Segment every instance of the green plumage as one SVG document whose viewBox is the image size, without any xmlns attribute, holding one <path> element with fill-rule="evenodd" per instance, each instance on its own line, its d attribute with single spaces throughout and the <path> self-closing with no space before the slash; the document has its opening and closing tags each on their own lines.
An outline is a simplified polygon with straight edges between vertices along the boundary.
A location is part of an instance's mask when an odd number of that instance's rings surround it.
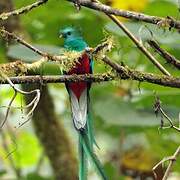
<svg viewBox="0 0 180 180">
<path fill-rule="evenodd" d="M 87 162 L 87 156 L 84 150 L 83 145 L 83 135 L 82 137 L 81 133 L 79 133 L 79 180 L 87 180 L 87 172 L 88 174 L 87 169 L 88 171 Z"/>
<path fill-rule="evenodd" d="M 98 173 L 102 178 L 103 180 L 107 180 L 107 178 L 105 174 L 102 166 L 99 160 L 94 152 L 93 147 L 92 141 L 93 142 L 95 141 L 89 137 L 91 137 L 91 136 L 88 130 L 88 129 L 83 130 L 85 131 L 80 131 L 79 134 L 79 142 L 81 145 L 81 147 L 83 151 L 84 152 L 80 152 L 84 154 L 85 155 L 79 154 L 81 155 L 79 156 L 84 158 L 80 158 L 80 175 L 83 175 L 80 178 L 80 180 L 85 180 L 88 178 L 84 177 L 86 178 L 82 177 L 87 173 L 85 172 L 87 169 L 87 163 L 86 158 L 90 159 L 91 162 L 94 166 Z M 85 161 L 85 165 L 84 163 Z M 82 172 L 83 170 L 83 174 Z"/>
</svg>

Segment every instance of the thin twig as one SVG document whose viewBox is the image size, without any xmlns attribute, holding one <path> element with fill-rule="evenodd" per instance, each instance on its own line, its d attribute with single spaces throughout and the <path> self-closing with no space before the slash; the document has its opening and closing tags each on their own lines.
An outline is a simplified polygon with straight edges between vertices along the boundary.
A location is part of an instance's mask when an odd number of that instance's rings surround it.
<svg viewBox="0 0 180 180">
<path fill-rule="evenodd" d="M 10 152 L 8 144 L 6 135 L 5 134 L 4 129 L 0 129 L 0 133 L 2 138 L 2 145 L 5 151 L 8 155 L 7 156 L 10 163 L 10 165 L 12 169 L 16 175 L 17 178 L 20 178 L 21 176 L 21 169 L 17 168 L 14 161 L 13 156 L 12 158 L 11 154 L 16 151 L 16 147 L 13 151 Z M 12 137 L 11 140 L 13 140 Z M 16 146 L 16 143 L 15 144 Z"/>
<path fill-rule="evenodd" d="M 14 89 L 15 93 L 15 94 L 10 102 L 10 104 L 8 106 L 7 112 L 5 118 L 5 119 L 1 125 L 0 128 L 1 130 L 3 126 L 7 119 L 12 103 L 16 96 L 17 92 L 18 92 L 24 95 L 30 95 L 35 94 L 35 96 L 31 103 L 29 105 L 33 106 L 32 107 L 27 114 L 26 117 L 27 120 L 25 122 L 21 123 L 19 123 L 19 127 L 18 128 L 25 124 L 28 120 L 29 121 L 32 116 L 32 115 L 34 111 L 37 106 L 38 103 L 40 99 L 40 91 L 41 90 L 37 89 L 30 91 L 24 91 L 16 87 L 13 82 L 12 82 L 10 78 L 3 74 L 0 75 L 8 82 L 8 84 Z"/>
<path fill-rule="evenodd" d="M 14 94 L 9 103 L 7 109 L 5 117 L 3 121 L 0 126 L 0 129 L 3 127 L 8 118 L 9 113 L 13 102 L 15 99 L 17 95 L 17 91 L 14 91 Z"/>
<path fill-rule="evenodd" d="M 178 69 L 180 69 L 180 60 L 179 60 L 165 50 L 160 47 L 156 41 L 153 40 L 149 40 L 147 41 L 150 46 L 154 49 L 155 49 L 157 53 L 161 55 L 166 61 L 166 62 L 171 64 Z"/>
<path fill-rule="evenodd" d="M 144 55 L 145 54 L 148 59 L 159 69 L 162 73 L 166 75 L 171 76 L 171 74 L 161 65 L 149 51 L 144 47 L 142 43 L 140 43 L 138 39 L 123 25 L 124 24 L 120 22 L 116 17 L 112 15 L 106 14 L 109 18 L 119 26 L 123 31 L 136 45 L 141 51 Z"/>
<path fill-rule="evenodd" d="M 44 4 L 49 0 L 38 0 L 38 1 L 34 3 L 21 8 L 10 12 L 0 14 L 0 19 L 2 20 L 6 20 L 10 17 L 12 16 L 16 16 L 21 14 L 26 13 L 30 11 L 35 8 L 39 7 L 39 6 Z"/>
<path fill-rule="evenodd" d="M 1 35 L 4 39 L 8 38 L 13 39 L 17 42 L 25 46 L 33 51 L 38 54 L 44 57 L 45 58 L 56 61 L 59 60 L 58 56 L 55 56 L 48 53 L 42 51 L 36 48 L 30 44 L 28 43 L 24 40 L 13 33 L 9 32 L 4 29 L 0 29 L 0 33 Z"/>
<path fill-rule="evenodd" d="M 173 123 L 173 122 L 170 117 L 166 114 L 162 108 L 160 106 L 160 109 L 159 109 L 163 116 L 168 120 L 170 124 L 169 128 L 172 128 L 179 132 L 180 132 L 180 128 L 176 127 Z M 162 128 L 163 128 L 163 127 L 162 126 Z"/>
<path fill-rule="evenodd" d="M 165 172 L 162 180 L 167 180 L 167 178 L 168 178 L 171 171 L 174 163 L 177 159 L 177 158 L 180 154 L 180 145 L 176 150 L 174 154 L 173 155 L 169 157 L 163 158 L 163 160 L 162 160 L 155 165 L 152 170 L 153 170 L 154 176 L 157 177 L 157 175 L 155 171 L 158 167 L 159 166 L 162 164 L 163 164 L 168 161 L 170 161 L 168 166 Z"/>
<path fill-rule="evenodd" d="M 160 128 L 163 129 L 172 128 L 179 132 L 180 132 L 180 128 L 176 127 L 173 123 L 173 122 L 169 116 L 165 113 L 161 106 L 161 102 L 159 98 L 159 97 L 156 96 L 155 101 L 154 107 L 154 111 L 156 115 L 157 116 L 160 112 L 161 118 L 161 124 Z M 165 117 L 167 119 L 170 125 L 168 126 L 164 126 L 164 122 L 163 118 Z"/>
<path fill-rule="evenodd" d="M 164 176 L 162 180 L 167 180 L 167 179 L 169 175 L 173 165 L 180 153 L 180 146 L 179 146 L 172 157 L 172 159 L 171 159 L 169 164 L 164 175 Z"/>
<path fill-rule="evenodd" d="M 148 23 L 157 24 L 155 25 L 161 26 L 161 24 L 165 25 L 165 26 L 173 28 L 180 29 L 180 21 L 174 20 L 174 19 L 169 17 L 165 18 L 154 16 L 147 15 L 142 13 L 139 13 L 131 11 L 116 9 L 109 6 L 103 4 L 94 0 L 79 0 L 78 1 L 79 5 L 102 12 L 109 14 L 116 15 L 114 16 L 119 16 L 130 19 L 134 20 L 141 21 Z M 78 0 L 76 0 L 67 0 L 74 3 Z"/>
</svg>

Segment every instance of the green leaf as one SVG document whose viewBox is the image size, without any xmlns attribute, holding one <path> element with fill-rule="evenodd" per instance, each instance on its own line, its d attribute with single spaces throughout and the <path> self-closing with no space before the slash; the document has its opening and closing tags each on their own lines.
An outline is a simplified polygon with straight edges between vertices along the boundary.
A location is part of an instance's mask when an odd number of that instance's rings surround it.
<svg viewBox="0 0 180 180">
<path fill-rule="evenodd" d="M 35 135 L 31 133 L 27 132 L 21 130 L 21 131 L 18 136 L 17 140 L 16 145 L 12 144 L 11 146 L 16 146 L 18 147 L 13 147 L 10 149 L 15 149 L 15 150 L 12 154 L 13 157 L 17 166 L 22 168 L 23 167 L 31 166 L 37 163 L 37 162 L 42 151 L 39 143 Z"/>
<path fill-rule="evenodd" d="M 7 171 L 2 169 L 1 171 L 0 169 L 0 177 L 4 176 L 7 172 Z"/>
<path fill-rule="evenodd" d="M 116 179 L 120 180 L 124 180 L 126 179 L 122 176 L 120 176 L 118 172 L 116 167 L 115 166 L 114 167 L 112 163 L 108 162 L 104 165 L 104 169 L 107 174 L 108 178 L 109 176 L 111 180 L 115 180 Z"/>
<path fill-rule="evenodd" d="M 53 178 L 49 177 L 44 177 L 36 173 L 30 173 L 28 174 L 27 174 L 26 178 L 23 180 L 53 180 Z"/>
</svg>

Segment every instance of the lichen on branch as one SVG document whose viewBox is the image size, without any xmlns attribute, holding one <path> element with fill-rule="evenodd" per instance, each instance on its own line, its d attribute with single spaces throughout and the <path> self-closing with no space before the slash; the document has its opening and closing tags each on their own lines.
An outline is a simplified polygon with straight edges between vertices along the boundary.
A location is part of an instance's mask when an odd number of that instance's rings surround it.
<svg viewBox="0 0 180 180">
<path fill-rule="evenodd" d="M 26 13 L 30 11 L 35 8 L 39 7 L 39 6 L 44 4 L 49 0 L 38 0 L 38 1 L 32 4 L 26 6 L 19 9 L 4 13 L 0 14 L 0 19 L 2 20 L 6 20 L 11 16 L 16 16 L 21 14 Z"/>
<path fill-rule="evenodd" d="M 113 39 L 111 36 L 107 36 L 102 42 L 102 43 L 98 45 L 94 48 L 88 48 L 80 52 L 74 51 L 68 51 L 64 49 L 63 53 L 57 56 L 58 55 L 53 55 L 46 52 L 42 52 L 42 51 L 34 47 L 33 46 L 14 34 L 7 31 L 3 29 L 0 29 L 0 34 L 1 32 L 2 37 L 6 38 L 8 37 L 29 48 L 36 53 L 42 56 L 43 57 L 39 60 L 32 63 L 26 63 L 19 60 L 14 62 L 4 64 L 0 64 L 0 73 L 2 73 L 5 75 L 10 77 L 17 76 L 32 74 L 37 74 L 43 66 L 45 63 L 52 62 L 57 63 L 57 66 L 60 68 L 61 72 L 66 71 L 68 71 L 74 67 L 78 62 L 84 53 L 86 53 L 90 56 L 93 56 L 95 60 L 96 59 L 102 59 L 102 56 L 112 49 L 114 42 L 113 44 Z"/>
<path fill-rule="evenodd" d="M 10 77 L 11 76 L 19 76 L 27 74 L 28 69 L 26 65 L 26 64 L 21 61 L 17 61 L 13 62 L 4 64 L 0 64 L 0 75 L 1 77 L 2 73 L 5 75 Z"/>
</svg>

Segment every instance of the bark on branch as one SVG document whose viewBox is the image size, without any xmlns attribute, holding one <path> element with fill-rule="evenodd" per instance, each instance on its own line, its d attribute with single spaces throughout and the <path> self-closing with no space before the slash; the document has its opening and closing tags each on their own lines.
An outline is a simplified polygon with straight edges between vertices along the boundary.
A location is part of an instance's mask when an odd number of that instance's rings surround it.
<svg viewBox="0 0 180 180">
<path fill-rule="evenodd" d="M 162 17 L 152 16 L 141 13 L 130 11 L 118 9 L 113 8 L 104 4 L 95 2 L 91 0 L 78 0 L 78 5 L 93 9 L 99 11 L 109 14 L 111 14 L 134 20 L 141 21 L 148 23 L 159 25 L 164 24 L 169 27 L 178 29 L 179 31 L 180 27 L 180 21 L 175 20 L 172 18 L 168 17 L 164 18 Z M 1 20 L 5 20 L 12 16 L 16 16 L 25 13 L 27 13 L 33 9 L 38 7 L 41 5 L 42 5 L 49 1 L 47 0 L 39 0 L 39 1 L 16 10 L 5 13 L 0 14 L 0 18 Z M 67 0 L 75 4 L 77 4 L 77 0 Z"/>
<path fill-rule="evenodd" d="M 177 59 L 172 55 L 160 47 L 158 43 L 152 40 L 148 40 L 148 44 L 154 49 L 155 49 L 156 52 L 166 60 L 166 62 L 171 64 L 178 69 L 180 69 L 180 60 Z"/>
<path fill-rule="evenodd" d="M 173 155 L 169 157 L 166 157 L 163 159 L 153 167 L 153 170 L 152 168 L 155 178 L 156 178 L 158 174 L 156 174 L 155 170 L 161 165 L 168 161 L 169 161 L 168 167 L 167 168 L 162 179 L 163 180 L 167 180 L 171 172 L 173 166 L 180 154 L 180 146 L 178 146 L 178 147 Z"/>
<path fill-rule="evenodd" d="M 110 15 L 106 13 L 107 16 L 115 23 L 116 23 L 121 30 L 123 30 L 123 31 L 133 42 L 138 48 L 152 63 L 164 74 L 169 76 L 171 75 L 158 61 L 148 50 L 145 46 L 144 47 L 142 43 L 140 43 L 140 42 L 126 27 L 123 23 L 118 20 L 114 15 Z"/>
<path fill-rule="evenodd" d="M 154 16 L 147 15 L 142 13 L 138 13 L 136 12 L 123 10 L 117 9 L 111 7 L 98 2 L 98 3 L 94 1 L 90 0 L 78 0 L 78 4 L 82 6 L 84 6 L 88 8 L 103 12 L 105 13 L 114 15 L 119 16 L 130 19 L 134 20 L 141 21 L 148 23 L 155 24 L 157 25 L 164 24 L 169 27 L 178 29 L 179 31 L 180 27 L 180 21 L 177 21 L 172 18 L 168 17 L 166 18 Z M 76 3 L 77 0 L 67 0 L 74 3 Z"/>
<path fill-rule="evenodd" d="M 105 41 L 98 45 L 94 48 L 87 48 L 83 51 L 82 52 L 72 51 L 64 51 L 63 54 L 59 55 L 59 56 L 44 52 L 36 48 L 15 34 L 7 31 L 1 28 L 0 30 L 0 34 L 6 41 L 6 39 L 10 39 L 15 41 L 25 46 L 33 51 L 38 54 L 42 56 L 43 58 L 36 62 L 31 64 L 26 64 L 27 65 L 25 67 L 21 67 L 25 70 L 24 71 L 32 70 L 36 68 L 38 68 L 44 63 L 48 61 L 51 61 L 58 62 L 62 69 L 66 71 L 72 68 L 78 60 L 82 55 L 82 54 L 86 53 L 90 55 L 90 54 L 96 56 L 96 58 L 100 58 L 103 52 L 104 55 L 106 52 L 111 50 L 113 46 L 113 38 L 110 36 L 105 39 Z M 5 66 L 7 65 L 4 65 L 0 66 L 0 72 L 3 67 L 4 71 L 5 69 L 6 68 L 8 72 L 8 68 Z M 25 64 L 19 61 L 17 61 L 21 66 Z M 14 64 L 11 65 L 14 66 Z"/>
<path fill-rule="evenodd" d="M 135 80 L 141 82 L 146 82 L 163 86 L 176 88 L 180 88 L 180 78 L 176 78 L 168 76 L 162 75 L 155 75 L 151 73 L 146 73 L 130 69 L 126 67 L 118 65 L 116 68 L 117 70 L 118 75 L 108 74 L 98 74 L 90 75 L 92 74 L 78 75 L 70 75 L 50 76 L 42 76 L 38 75 L 34 76 L 28 76 L 12 77 L 8 78 L 15 84 L 37 84 L 55 83 L 74 82 L 79 82 L 83 81 L 94 82 L 100 82 L 116 80 L 120 79 L 125 80 L 132 79 L 130 80 Z M 0 80 L 0 84 L 8 84 L 8 81 L 4 80 Z"/>
<path fill-rule="evenodd" d="M 5 13 L 0 14 L 0 20 L 6 20 L 10 17 L 12 16 L 16 16 L 21 14 L 26 13 L 30 11 L 35 8 L 39 7 L 40 5 L 44 4 L 49 0 L 38 0 L 38 1 L 32 4 L 26 6 L 19 9 L 15 10 Z"/>
</svg>

